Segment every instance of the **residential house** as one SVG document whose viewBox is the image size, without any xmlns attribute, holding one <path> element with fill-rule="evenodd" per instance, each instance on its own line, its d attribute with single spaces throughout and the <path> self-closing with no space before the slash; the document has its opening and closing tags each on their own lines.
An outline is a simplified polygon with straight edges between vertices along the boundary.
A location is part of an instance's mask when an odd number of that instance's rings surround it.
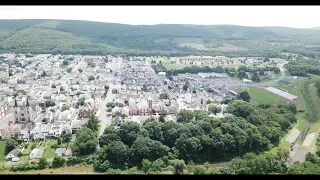
<svg viewBox="0 0 320 180">
<path fill-rule="evenodd" d="M 0 120 L 6 116 L 10 113 L 10 107 L 8 102 L 6 102 L 3 98 L 1 102 L 0 100 Z"/>
<path fill-rule="evenodd" d="M 80 119 L 85 118 L 91 118 L 95 117 L 98 110 L 96 107 L 82 107 L 79 109 L 78 116 Z"/>
<path fill-rule="evenodd" d="M 1 129 L 0 130 L 0 135 L 1 139 L 11 139 L 15 134 L 19 134 L 19 133 L 21 129 L 21 125 L 19 124 L 14 124 L 10 123 L 9 125 L 4 127 Z"/>
<path fill-rule="evenodd" d="M 67 149 L 65 148 L 57 148 L 55 151 L 55 156 L 65 156 L 65 153 Z"/>
<path fill-rule="evenodd" d="M 18 138 L 23 141 L 28 141 L 30 137 L 30 132 L 33 128 L 34 130 L 35 125 L 34 125 L 30 123 L 23 125 L 20 131 L 19 136 Z"/>
<path fill-rule="evenodd" d="M 48 136 L 49 133 L 51 128 L 51 124 L 44 124 L 38 123 L 30 132 L 30 136 L 32 140 L 36 140 L 39 139 L 44 140 L 46 136 Z"/>
</svg>

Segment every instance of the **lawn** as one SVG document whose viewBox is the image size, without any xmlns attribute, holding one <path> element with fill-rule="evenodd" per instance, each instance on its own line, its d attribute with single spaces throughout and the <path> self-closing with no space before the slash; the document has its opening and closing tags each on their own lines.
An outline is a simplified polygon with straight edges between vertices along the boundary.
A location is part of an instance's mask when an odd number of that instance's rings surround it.
<svg viewBox="0 0 320 180">
<path fill-rule="evenodd" d="M 316 89 L 313 82 L 315 79 L 319 79 L 319 76 L 313 76 L 313 80 L 309 81 L 297 80 L 287 80 L 294 85 L 294 87 L 278 86 L 277 88 L 281 88 L 285 89 L 290 93 L 296 95 L 300 99 L 301 103 L 299 110 L 301 111 L 296 114 L 297 122 L 293 128 L 296 128 L 301 131 L 301 135 L 298 139 L 302 142 L 307 134 L 313 132 L 319 132 L 320 126 L 319 115 L 318 111 L 320 108 L 320 99 L 317 95 Z M 279 147 L 283 148 L 288 149 L 290 148 L 290 144 L 285 139 L 290 132 L 287 135 L 281 139 L 280 143 L 276 148 L 271 149 L 270 153 L 275 153 Z M 314 122 L 311 122 L 312 118 L 315 118 Z M 315 141 L 317 137 L 313 140 Z"/>
<path fill-rule="evenodd" d="M 44 148 L 45 148 L 43 155 L 43 157 L 44 157 L 48 160 L 50 160 L 54 158 L 56 148 L 52 146 L 56 144 L 57 144 L 57 140 L 53 139 L 51 139 L 43 141 L 42 145 L 40 146 Z"/>
<path fill-rule="evenodd" d="M 0 174 L 65 174 L 94 174 L 92 165 L 86 165 L 78 164 L 80 165 L 68 166 L 65 168 L 48 169 L 38 170 L 23 171 L 17 172 L 13 172 L 6 169 L 7 170 L 0 170 Z"/>
<path fill-rule="evenodd" d="M 168 69 L 166 70 L 177 69 L 183 69 L 185 67 L 190 66 L 192 65 L 178 64 L 176 63 L 172 64 L 170 60 L 162 58 L 155 58 L 151 59 L 148 59 L 148 61 L 150 64 L 152 60 L 155 60 L 157 64 L 158 62 L 159 64 L 160 60 L 164 68 Z"/>
<path fill-rule="evenodd" d="M 0 141 L 0 162 L 2 162 L 6 161 L 5 158 L 6 157 L 5 153 L 5 149 L 6 141 Z"/>
<path fill-rule="evenodd" d="M 289 150 L 291 145 L 292 144 L 287 141 L 286 140 L 287 136 L 290 134 L 293 129 L 289 131 L 288 132 L 282 139 L 281 137 L 281 139 L 278 145 L 279 146 L 277 146 L 273 148 L 269 151 L 271 154 L 275 154 L 277 153 L 278 149 L 285 149 Z"/>
<path fill-rule="evenodd" d="M 27 148 L 23 148 L 25 149 L 20 153 L 22 154 L 20 158 L 20 160 L 25 161 L 29 161 L 29 154 L 31 153 L 32 149 L 31 148 L 33 144 L 38 144 L 40 143 L 33 142 L 29 142 Z"/>
<path fill-rule="evenodd" d="M 247 91 L 252 100 L 259 103 L 273 105 L 280 104 L 284 104 L 291 103 L 280 97 L 269 93 L 265 90 L 256 88 L 235 88 L 236 91 L 239 92 Z"/>
</svg>

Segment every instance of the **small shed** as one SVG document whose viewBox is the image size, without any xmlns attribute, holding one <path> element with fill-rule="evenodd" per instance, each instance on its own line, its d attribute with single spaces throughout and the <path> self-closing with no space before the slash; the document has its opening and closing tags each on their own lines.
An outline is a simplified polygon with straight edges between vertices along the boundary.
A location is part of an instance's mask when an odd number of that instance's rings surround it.
<svg viewBox="0 0 320 180">
<path fill-rule="evenodd" d="M 39 148 L 39 149 L 36 148 L 32 150 L 29 156 L 30 159 L 38 159 L 42 158 L 43 152 L 44 154 L 44 149 L 43 148 Z"/>
<path fill-rule="evenodd" d="M 12 150 L 7 154 L 6 159 L 8 161 L 12 160 L 12 158 L 17 158 L 19 154 L 19 150 L 15 149 Z"/>
<path fill-rule="evenodd" d="M 55 155 L 58 156 L 64 156 L 66 152 L 66 148 L 57 148 L 55 152 Z"/>
</svg>

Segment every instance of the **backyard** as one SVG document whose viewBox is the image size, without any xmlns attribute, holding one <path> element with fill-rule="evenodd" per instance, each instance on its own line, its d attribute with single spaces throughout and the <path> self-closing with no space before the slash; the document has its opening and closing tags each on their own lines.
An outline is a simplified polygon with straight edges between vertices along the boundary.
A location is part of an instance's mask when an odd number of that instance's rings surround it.
<svg viewBox="0 0 320 180">
<path fill-rule="evenodd" d="M 0 141 L 0 163 L 7 161 L 5 160 L 6 156 L 5 153 L 5 149 L 6 141 Z"/>
</svg>

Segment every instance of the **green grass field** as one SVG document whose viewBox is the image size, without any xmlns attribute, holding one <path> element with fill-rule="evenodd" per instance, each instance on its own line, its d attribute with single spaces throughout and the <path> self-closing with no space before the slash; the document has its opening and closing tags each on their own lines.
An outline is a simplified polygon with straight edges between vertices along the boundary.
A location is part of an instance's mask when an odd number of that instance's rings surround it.
<svg viewBox="0 0 320 180">
<path fill-rule="evenodd" d="M 54 157 L 56 148 L 51 146 L 54 145 L 58 142 L 54 139 L 49 139 L 51 140 L 47 140 L 42 143 L 41 147 L 45 148 L 43 155 L 43 157 L 44 157 L 49 160 L 53 159 Z"/>
<path fill-rule="evenodd" d="M 319 114 L 318 110 L 320 109 L 320 99 L 317 94 L 316 89 L 314 85 L 314 80 L 319 79 L 319 76 L 313 76 L 313 79 L 308 81 L 298 80 L 287 80 L 294 85 L 294 87 L 278 86 L 276 87 L 280 89 L 282 88 L 287 90 L 288 92 L 297 96 L 301 103 L 299 110 L 301 111 L 296 114 L 297 122 L 295 126 L 292 129 L 296 128 L 301 131 L 302 136 L 298 137 L 303 141 L 305 137 L 300 137 L 305 135 L 308 133 L 315 132 L 319 133 L 320 127 Z M 291 129 L 284 138 L 282 138 L 279 145 L 269 151 L 274 154 L 278 148 L 282 148 L 289 149 L 291 145 L 285 139 L 289 133 L 290 135 Z M 316 119 L 312 121 L 312 117 L 316 117 Z M 307 150 L 309 149 L 305 147 L 300 147 Z M 304 133 L 302 132 L 308 130 Z M 315 141 L 317 137 L 313 140 Z"/>
<path fill-rule="evenodd" d="M 0 141 L 0 162 L 2 162 L 6 161 L 5 158 L 6 157 L 5 153 L 5 149 L 6 141 Z"/>
<path fill-rule="evenodd" d="M 21 171 L 14 172 L 7 169 L 3 170 L 0 170 L 0 174 L 65 174 L 94 174 L 93 167 L 92 165 L 86 165 L 78 164 L 80 165 L 68 166 L 65 168 L 48 169 L 39 170 Z"/>
<path fill-rule="evenodd" d="M 271 94 L 264 90 L 256 88 L 237 88 L 235 89 L 238 93 L 239 92 L 247 91 L 252 100 L 259 103 L 273 105 L 281 104 L 285 104 L 290 103 L 290 102 L 278 96 Z"/>
<path fill-rule="evenodd" d="M 179 64 L 175 64 L 177 63 L 172 64 L 170 60 L 162 58 L 155 58 L 151 59 L 148 59 L 148 61 L 150 64 L 152 60 L 155 60 L 157 64 L 158 62 L 159 64 L 160 60 L 164 68 L 168 69 L 166 70 L 177 69 L 183 69 L 183 68 L 188 66 L 189 65 Z"/>
<path fill-rule="evenodd" d="M 179 69 L 183 69 L 185 67 L 192 66 L 194 65 L 188 64 L 182 64 L 174 63 L 172 64 L 170 60 L 162 58 L 151 58 L 153 59 L 148 59 L 148 61 L 150 64 L 152 60 L 155 60 L 157 64 L 158 63 L 161 61 L 162 65 L 168 70 L 174 69 L 172 70 Z M 240 63 L 240 61 L 236 59 L 232 59 L 234 63 L 232 64 L 226 65 L 229 67 L 233 67 L 237 68 L 239 66 L 250 66 L 242 63 Z M 196 65 L 199 66 L 219 66 L 215 64 L 214 65 L 210 64 L 209 64 L 205 64 L 201 65 Z"/>
</svg>

